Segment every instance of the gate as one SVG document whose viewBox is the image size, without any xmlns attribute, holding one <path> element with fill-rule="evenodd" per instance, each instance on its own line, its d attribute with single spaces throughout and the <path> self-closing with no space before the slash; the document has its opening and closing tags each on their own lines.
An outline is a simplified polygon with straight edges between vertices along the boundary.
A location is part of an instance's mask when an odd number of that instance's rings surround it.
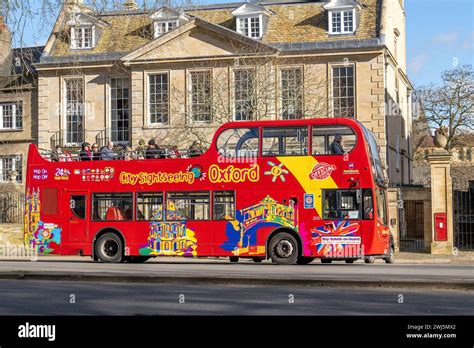
<svg viewBox="0 0 474 348">
<path fill-rule="evenodd" d="M 399 216 L 403 217 L 400 228 L 400 251 L 411 252 L 424 252 L 425 247 L 424 234 L 424 200 L 408 200 L 403 202 L 403 209 Z"/>
<path fill-rule="evenodd" d="M 461 185 L 453 179 L 454 187 L 453 192 L 454 232 L 454 245 L 460 250 L 474 250 L 474 181 L 468 181 Z"/>
</svg>

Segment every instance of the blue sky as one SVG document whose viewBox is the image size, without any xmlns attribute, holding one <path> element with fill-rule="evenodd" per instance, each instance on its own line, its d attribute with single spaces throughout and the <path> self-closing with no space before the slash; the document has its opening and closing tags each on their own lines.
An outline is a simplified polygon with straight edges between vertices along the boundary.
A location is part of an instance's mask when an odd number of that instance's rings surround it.
<svg viewBox="0 0 474 348">
<path fill-rule="evenodd" d="M 441 72 L 447 69 L 451 69 L 457 64 L 474 64 L 474 0 L 404 0 L 407 14 L 407 54 L 408 74 L 411 81 L 416 86 L 432 83 L 439 83 Z M 40 8 L 43 1 L 28 0 L 32 5 L 31 10 L 39 15 L 33 15 L 33 21 L 28 20 L 24 30 L 15 30 L 18 32 L 22 31 L 24 35 L 21 45 L 41 45 L 45 43 L 54 19 L 50 16 L 44 15 L 44 13 L 50 13 L 51 9 Z M 229 2 L 224 0 L 213 1 L 209 0 L 200 0 L 201 3 L 218 3 Z M 52 7 L 59 10 L 61 0 L 53 0 L 58 6 Z M 16 45 L 21 41 L 17 40 Z"/>
</svg>

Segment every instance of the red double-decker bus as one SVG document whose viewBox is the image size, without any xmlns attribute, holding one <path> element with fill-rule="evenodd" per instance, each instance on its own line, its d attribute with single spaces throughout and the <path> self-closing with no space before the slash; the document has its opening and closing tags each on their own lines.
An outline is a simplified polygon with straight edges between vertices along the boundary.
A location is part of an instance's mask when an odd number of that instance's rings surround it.
<svg viewBox="0 0 474 348">
<path fill-rule="evenodd" d="M 394 251 L 393 240 L 388 227 L 386 188 L 382 166 L 375 137 L 360 123 L 351 119 L 323 118 L 316 119 L 227 123 L 218 129 L 208 150 L 198 157 L 173 159 L 52 162 L 42 156 L 34 145 L 30 146 L 28 159 L 25 216 L 25 244 L 36 252 L 66 255 L 88 255 L 103 262 L 142 262 L 155 256 L 228 257 L 234 263 L 240 258 L 252 258 L 256 263 L 268 258 L 278 264 L 306 264 L 320 257 L 326 263 L 336 260 L 352 261 L 361 257 L 370 263 L 377 257 L 393 263 Z"/>
</svg>

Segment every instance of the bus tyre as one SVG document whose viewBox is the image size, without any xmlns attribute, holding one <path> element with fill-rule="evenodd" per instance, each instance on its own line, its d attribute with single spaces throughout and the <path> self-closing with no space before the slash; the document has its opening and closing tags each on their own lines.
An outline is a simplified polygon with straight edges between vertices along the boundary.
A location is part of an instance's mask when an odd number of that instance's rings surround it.
<svg viewBox="0 0 474 348">
<path fill-rule="evenodd" d="M 394 248 L 393 244 L 390 245 L 389 253 L 385 259 L 384 257 L 384 259 L 387 264 L 391 264 L 394 263 L 395 259 Z"/>
<path fill-rule="evenodd" d="M 293 236 L 289 234 L 284 232 L 280 232 L 275 235 L 271 240 L 269 245 L 270 255 L 273 263 L 279 264 L 283 264 L 288 265 L 296 263 L 298 258 L 298 244 L 296 240 Z"/>
<path fill-rule="evenodd" d="M 239 257 L 237 256 L 230 256 L 229 259 L 231 263 L 237 263 L 239 261 Z"/>
<path fill-rule="evenodd" d="M 117 263 L 121 262 L 123 255 L 123 245 L 121 240 L 117 234 L 113 233 L 107 233 L 101 236 L 100 236 L 95 245 L 95 252 L 99 261 L 106 263 Z"/>
<path fill-rule="evenodd" d="M 330 264 L 332 263 L 332 259 L 323 259 L 325 258 L 321 259 L 321 263 L 324 264 Z"/>
<path fill-rule="evenodd" d="M 312 262 L 316 258 L 312 257 L 300 257 L 299 259 L 298 257 L 297 264 L 300 265 L 306 265 Z"/>
<path fill-rule="evenodd" d="M 375 262 L 375 256 L 367 256 L 366 258 L 365 256 L 364 262 L 368 264 L 371 264 Z"/>
</svg>

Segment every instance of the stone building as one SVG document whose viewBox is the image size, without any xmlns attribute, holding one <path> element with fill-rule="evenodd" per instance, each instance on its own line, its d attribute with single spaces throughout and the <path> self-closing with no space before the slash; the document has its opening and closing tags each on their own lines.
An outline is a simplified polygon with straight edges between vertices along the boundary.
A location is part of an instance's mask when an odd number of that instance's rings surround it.
<svg viewBox="0 0 474 348">
<path fill-rule="evenodd" d="M 107 139 L 137 145 L 140 138 L 156 138 L 158 143 L 186 147 L 196 138 L 205 144 L 219 124 L 232 120 L 265 119 L 287 119 L 309 117 L 355 117 L 377 135 L 391 183 L 397 185 L 411 182 L 411 85 L 406 74 L 406 49 L 405 12 L 403 0 L 333 0 L 329 1 L 275 0 L 182 7 L 178 9 L 164 7 L 152 10 L 140 10 L 134 1 L 126 1 L 122 9 L 97 12 L 83 5 L 81 0 L 67 0 L 57 19 L 37 68 L 39 72 L 39 146 L 45 148 L 58 144 L 75 147 L 83 141 L 102 142 Z"/>
<path fill-rule="evenodd" d="M 0 186 L 11 181 L 12 173 L 17 173 L 15 181 L 24 185 L 24 175 L 26 168 L 28 145 L 37 142 L 37 82 L 36 73 L 32 65 L 39 61 L 42 51 L 42 47 L 32 47 L 17 49 L 11 49 L 11 34 L 0 15 Z"/>
</svg>

